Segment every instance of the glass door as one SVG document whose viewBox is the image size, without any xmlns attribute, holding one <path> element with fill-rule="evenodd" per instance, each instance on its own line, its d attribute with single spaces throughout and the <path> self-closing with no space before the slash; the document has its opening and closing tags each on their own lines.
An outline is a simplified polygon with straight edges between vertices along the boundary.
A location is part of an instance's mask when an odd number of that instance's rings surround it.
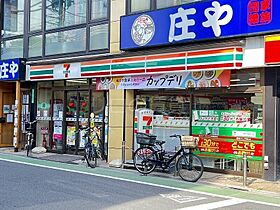
<svg viewBox="0 0 280 210">
<path fill-rule="evenodd" d="M 65 123 L 66 131 L 66 151 L 70 153 L 73 153 L 78 154 L 79 150 L 82 150 L 84 147 L 85 141 L 86 140 L 82 138 L 82 133 L 76 133 L 79 127 L 84 126 L 88 126 L 89 110 L 90 106 L 89 103 L 89 91 L 67 91 L 66 94 L 66 114 L 65 112 L 66 119 Z"/>
<path fill-rule="evenodd" d="M 89 126 L 89 122 L 90 108 L 90 102 L 89 100 L 90 96 L 89 91 L 81 91 L 78 93 L 79 99 L 79 109 L 78 122 L 78 126 L 81 127 L 85 127 Z M 85 145 L 86 141 L 86 140 L 83 136 L 83 132 L 80 132 L 78 137 L 79 143 L 79 149 L 83 149 Z"/>
<path fill-rule="evenodd" d="M 70 92 L 66 92 L 66 114 L 65 112 L 66 118 L 65 126 L 66 128 L 66 151 L 69 152 L 73 153 L 74 151 L 75 153 L 77 152 L 76 145 L 76 136 L 77 136 L 75 132 L 76 132 L 77 123 L 78 103 L 78 96 L 77 98 L 78 92 L 76 91 L 68 91 Z"/>
<path fill-rule="evenodd" d="M 51 149 L 53 150 L 62 151 L 63 147 L 63 123 L 64 103 L 64 91 L 54 91 L 53 100 L 53 133 L 51 143 Z"/>
</svg>

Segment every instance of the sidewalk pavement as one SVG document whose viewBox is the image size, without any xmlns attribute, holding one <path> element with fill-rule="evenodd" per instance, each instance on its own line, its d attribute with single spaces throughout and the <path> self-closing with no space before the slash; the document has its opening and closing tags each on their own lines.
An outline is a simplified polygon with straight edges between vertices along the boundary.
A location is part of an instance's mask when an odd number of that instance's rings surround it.
<svg viewBox="0 0 280 210">
<path fill-rule="evenodd" d="M 247 179 L 247 186 L 245 189 L 243 186 L 243 177 L 241 176 L 232 175 L 215 173 L 208 172 L 204 172 L 198 183 L 209 185 L 218 186 L 222 188 L 231 188 L 248 191 L 252 191 L 261 193 L 270 194 L 275 197 L 280 197 L 280 180 L 272 182 L 261 179 L 249 177 Z M 31 156 L 35 158 L 52 161 L 83 165 L 87 166 L 84 160 L 82 156 L 76 155 L 65 154 L 49 153 L 44 153 L 38 154 L 32 153 Z M 17 155 L 23 156 L 27 155 L 25 151 L 14 152 L 14 148 L 8 147 L 10 148 L 0 148 L 0 153 L 12 154 Z M 174 173 L 154 172 L 150 176 L 158 176 L 167 178 L 180 179 L 180 177 L 174 175 Z M 104 161 L 98 161 L 98 167 L 109 167 L 109 164 Z M 122 170 L 132 170 L 130 169 L 119 169 Z"/>
</svg>

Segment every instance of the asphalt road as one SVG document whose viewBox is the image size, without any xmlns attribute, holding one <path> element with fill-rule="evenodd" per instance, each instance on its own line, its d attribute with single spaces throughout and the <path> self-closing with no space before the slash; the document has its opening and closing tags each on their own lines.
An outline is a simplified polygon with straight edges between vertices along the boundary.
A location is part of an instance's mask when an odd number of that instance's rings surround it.
<svg viewBox="0 0 280 210">
<path fill-rule="evenodd" d="M 150 209 L 155 210 L 180 209 L 184 210 L 191 209 L 196 209 L 200 210 L 207 209 L 234 209 L 238 210 L 243 209 L 280 209 L 280 207 L 251 202 L 242 199 L 234 198 L 229 198 L 203 193 L 198 193 L 174 189 L 167 187 L 152 186 L 141 183 L 137 183 L 97 176 L 88 174 L 84 174 L 34 166 L 17 163 L 2 161 L 0 160 L 0 210 L 13 209 L 43 209 L 58 210 L 67 209 L 119 209 L 123 210 L 128 209 Z"/>
</svg>

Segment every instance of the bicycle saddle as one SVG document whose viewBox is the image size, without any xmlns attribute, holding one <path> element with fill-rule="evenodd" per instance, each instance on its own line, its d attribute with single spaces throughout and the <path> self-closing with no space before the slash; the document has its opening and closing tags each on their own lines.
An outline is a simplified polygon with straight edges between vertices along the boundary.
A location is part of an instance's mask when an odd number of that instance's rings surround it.
<svg viewBox="0 0 280 210">
<path fill-rule="evenodd" d="M 165 141 L 156 140 L 155 143 L 161 146 L 162 145 L 167 142 Z"/>
</svg>

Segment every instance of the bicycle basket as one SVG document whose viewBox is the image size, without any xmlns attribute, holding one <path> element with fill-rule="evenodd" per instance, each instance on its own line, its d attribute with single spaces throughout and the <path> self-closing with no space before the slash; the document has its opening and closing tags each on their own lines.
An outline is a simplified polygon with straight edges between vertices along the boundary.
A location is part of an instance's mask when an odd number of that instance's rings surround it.
<svg viewBox="0 0 280 210">
<path fill-rule="evenodd" d="M 199 138 L 198 137 L 188 136 L 181 136 L 181 146 L 184 148 L 196 148 L 198 145 Z"/>
<path fill-rule="evenodd" d="M 138 144 L 143 145 L 149 145 L 153 146 L 155 144 L 156 138 L 157 136 L 149 134 L 141 133 L 137 133 L 136 136 L 136 140 Z"/>
</svg>

